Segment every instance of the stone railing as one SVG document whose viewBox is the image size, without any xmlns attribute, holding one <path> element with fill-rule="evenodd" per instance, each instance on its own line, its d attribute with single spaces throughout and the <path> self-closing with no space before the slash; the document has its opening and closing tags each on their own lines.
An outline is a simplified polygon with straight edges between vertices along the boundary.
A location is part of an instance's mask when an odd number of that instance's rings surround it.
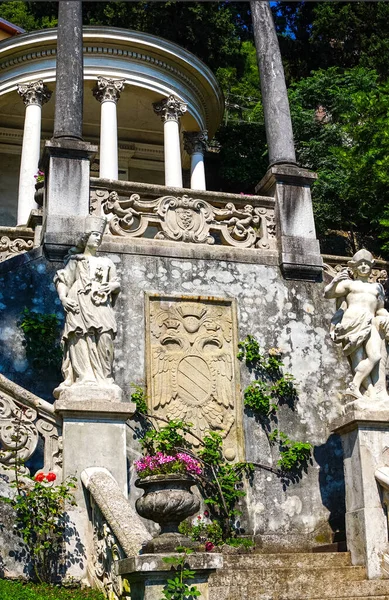
<svg viewBox="0 0 389 600">
<path fill-rule="evenodd" d="M 109 234 L 126 238 L 143 238 L 199 244 L 210 244 L 257 250 L 276 250 L 276 236 L 273 198 L 165 187 L 156 185 L 91 178 L 90 214 L 105 215 L 109 218 Z"/>
<path fill-rule="evenodd" d="M 17 255 L 30 250 L 34 247 L 34 232 L 32 228 L 26 227 L 0 227 L 0 262 L 2 262 Z"/>
<path fill-rule="evenodd" d="M 88 563 L 88 579 L 92 585 L 102 590 L 109 599 L 120 600 L 125 594 L 122 577 L 116 573 L 115 563 L 129 556 L 137 555 L 144 544 L 150 540 L 151 536 L 147 531 L 140 518 L 130 506 L 126 497 L 109 471 L 105 468 L 93 467 L 84 470 L 81 475 L 81 479 L 90 496 L 90 515 L 93 532 L 93 553 L 91 559 Z"/>
<path fill-rule="evenodd" d="M 43 472 L 53 471 L 61 477 L 62 463 L 62 449 L 61 424 L 55 414 L 53 405 L 38 397 L 12 382 L 0 374 L 0 470 L 5 468 L 12 478 L 13 466 L 17 463 L 19 472 L 28 475 L 29 471 L 25 464 L 34 454 L 38 448 L 39 439 L 43 440 L 44 447 L 43 466 Z"/>
</svg>

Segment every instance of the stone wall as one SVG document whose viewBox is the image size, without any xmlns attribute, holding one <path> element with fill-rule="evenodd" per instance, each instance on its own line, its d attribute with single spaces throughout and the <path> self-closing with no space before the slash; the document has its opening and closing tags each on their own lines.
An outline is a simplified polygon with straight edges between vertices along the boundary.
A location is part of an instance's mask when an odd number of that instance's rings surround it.
<svg viewBox="0 0 389 600">
<path fill-rule="evenodd" d="M 323 299 L 323 284 L 283 280 L 274 259 L 266 259 L 267 264 L 260 264 L 261 252 L 168 243 L 114 239 L 107 237 L 100 252 L 107 253 L 116 265 L 122 282 L 122 290 L 116 305 L 118 324 L 115 364 L 116 380 L 129 398 L 131 383 L 144 385 L 148 377 L 146 365 L 146 300 L 149 294 L 184 296 L 190 302 L 207 299 L 235 299 L 237 327 L 235 342 L 249 334 L 256 336 L 264 348 L 279 347 L 283 353 L 286 371 L 291 372 L 297 380 L 299 397 L 295 411 L 283 406 L 279 414 L 279 427 L 293 439 L 310 442 L 314 446 L 313 463 L 296 483 L 281 481 L 275 474 L 257 470 L 247 496 L 248 512 L 243 504 L 242 529 L 247 533 L 256 535 L 264 550 L 301 549 L 332 541 L 334 534 L 344 527 L 344 490 L 341 442 L 329 433 L 329 423 L 341 413 L 341 393 L 350 375 L 347 362 L 329 338 L 329 323 L 334 311 L 334 303 Z M 57 382 L 42 377 L 39 381 L 26 361 L 21 334 L 15 322 L 24 306 L 45 312 L 63 313 L 51 279 L 59 264 L 48 262 L 38 250 L 0 265 L 1 296 L 0 349 L 0 369 L 3 374 L 38 395 L 48 399 Z M 266 434 L 254 416 L 243 410 L 242 393 L 236 393 L 235 402 L 242 413 L 245 459 L 276 467 L 277 455 L 271 448 Z M 130 424 L 128 431 L 128 451 L 130 463 L 139 455 L 139 447 L 134 435 L 134 425 Z M 242 389 L 250 382 L 250 375 L 245 367 L 237 363 L 240 368 L 240 385 Z M 137 494 L 132 473 L 130 487 L 131 503 Z"/>
</svg>

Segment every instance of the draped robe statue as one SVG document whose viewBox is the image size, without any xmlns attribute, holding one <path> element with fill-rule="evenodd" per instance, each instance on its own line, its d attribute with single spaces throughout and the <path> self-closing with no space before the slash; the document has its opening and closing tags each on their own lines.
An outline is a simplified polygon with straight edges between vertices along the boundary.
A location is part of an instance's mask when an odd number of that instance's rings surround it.
<svg viewBox="0 0 389 600">
<path fill-rule="evenodd" d="M 345 393 L 356 399 L 363 399 L 371 402 L 388 402 L 389 398 L 386 387 L 386 368 L 388 356 L 389 324 L 389 313 L 384 307 L 385 296 L 383 286 L 379 283 L 370 283 L 369 279 L 374 261 L 371 253 L 366 250 L 359 250 L 348 264 L 349 268 L 340 272 L 325 289 L 325 298 L 337 298 L 337 311 L 332 319 L 331 336 L 334 341 L 342 345 L 344 354 L 348 357 L 353 373 L 353 379 Z"/>
<path fill-rule="evenodd" d="M 58 398 L 61 392 L 73 386 L 85 386 L 114 387 L 118 389 L 113 380 L 113 342 L 117 329 L 113 306 L 120 289 L 120 283 L 114 263 L 107 257 L 95 255 L 101 242 L 106 220 L 96 217 L 88 217 L 87 231 L 77 247 L 70 252 L 65 267 L 56 273 L 54 280 L 58 293 L 66 314 L 66 320 L 62 340 L 64 354 L 62 368 L 64 380 L 54 392 L 54 396 Z"/>
</svg>

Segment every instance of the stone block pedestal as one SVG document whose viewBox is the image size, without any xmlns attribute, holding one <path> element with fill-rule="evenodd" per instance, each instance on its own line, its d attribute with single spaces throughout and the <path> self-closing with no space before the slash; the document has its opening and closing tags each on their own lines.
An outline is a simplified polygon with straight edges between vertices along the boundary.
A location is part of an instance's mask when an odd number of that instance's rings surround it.
<svg viewBox="0 0 389 600">
<path fill-rule="evenodd" d="M 67 542 L 67 554 L 73 558 L 65 576 L 81 580 L 86 576 L 87 558 L 92 556 L 92 533 L 88 513 L 89 507 L 81 480 L 81 473 L 86 469 L 93 467 L 106 468 L 116 481 L 120 489 L 126 497 L 128 493 L 127 484 L 126 431 L 126 422 L 135 412 L 135 405 L 131 403 L 86 399 L 82 403 L 78 398 L 71 400 L 70 389 L 64 399 L 60 398 L 54 403 L 55 411 L 63 417 L 63 479 L 74 475 L 77 479 L 77 487 L 75 491 L 75 499 L 78 505 L 71 508 L 68 512 L 72 533 Z"/>
<path fill-rule="evenodd" d="M 163 557 L 172 556 L 182 557 L 182 554 L 143 554 L 143 555 L 127 558 L 117 562 L 115 566 L 116 574 L 122 576 L 129 584 L 131 591 L 131 600 L 160 600 L 162 596 L 162 592 L 168 579 L 172 578 L 173 572 L 171 566 L 163 561 Z M 190 569 L 195 571 L 195 576 L 193 580 L 188 581 L 188 585 L 194 585 L 201 593 L 200 600 L 209 600 L 208 581 L 209 575 L 216 570 L 223 567 L 223 559 L 222 554 L 194 553 L 187 556 L 186 563 Z"/>
<path fill-rule="evenodd" d="M 378 468 L 389 465 L 389 410 L 366 410 L 351 409 L 333 424 L 332 431 L 341 436 L 344 455 L 344 468 L 346 495 L 346 525 L 347 547 L 351 554 L 353 565 L 365 565 L 369 579 L 385 577 L 385 573 L 382 568 L 383 558 L 388 549 L 388 523 L 382 500 L 382 491 L 376 480 L 375 473 Z"/>
</svg>

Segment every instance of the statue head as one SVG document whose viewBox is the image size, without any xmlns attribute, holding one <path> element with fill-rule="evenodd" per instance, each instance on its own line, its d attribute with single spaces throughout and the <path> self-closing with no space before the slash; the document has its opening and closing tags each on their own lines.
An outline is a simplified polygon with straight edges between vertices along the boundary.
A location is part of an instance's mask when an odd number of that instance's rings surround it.
<svg viewBox="0 0 389 600">
<path fill-rule="evenodd" d="M 100 245 L 107 223 L 107 219 L 103 217 L 89 216 L 85 220 L 85 232 L 77 244 L 78 251 L 84 251 L 90 240 L 93 247 L 97 247 Z"/>
<path fill-rule="evenodd" d="M 355 253 L 351 261 L 348 262 L 348 265 L 351 269 L 353 271 L 354 275 L 358 277 L 358 275 L 365 277 L 369 275 L 375 262 L 373 257 L 371 253 L 365 249 L 362 249 Z"/>
</svg>

